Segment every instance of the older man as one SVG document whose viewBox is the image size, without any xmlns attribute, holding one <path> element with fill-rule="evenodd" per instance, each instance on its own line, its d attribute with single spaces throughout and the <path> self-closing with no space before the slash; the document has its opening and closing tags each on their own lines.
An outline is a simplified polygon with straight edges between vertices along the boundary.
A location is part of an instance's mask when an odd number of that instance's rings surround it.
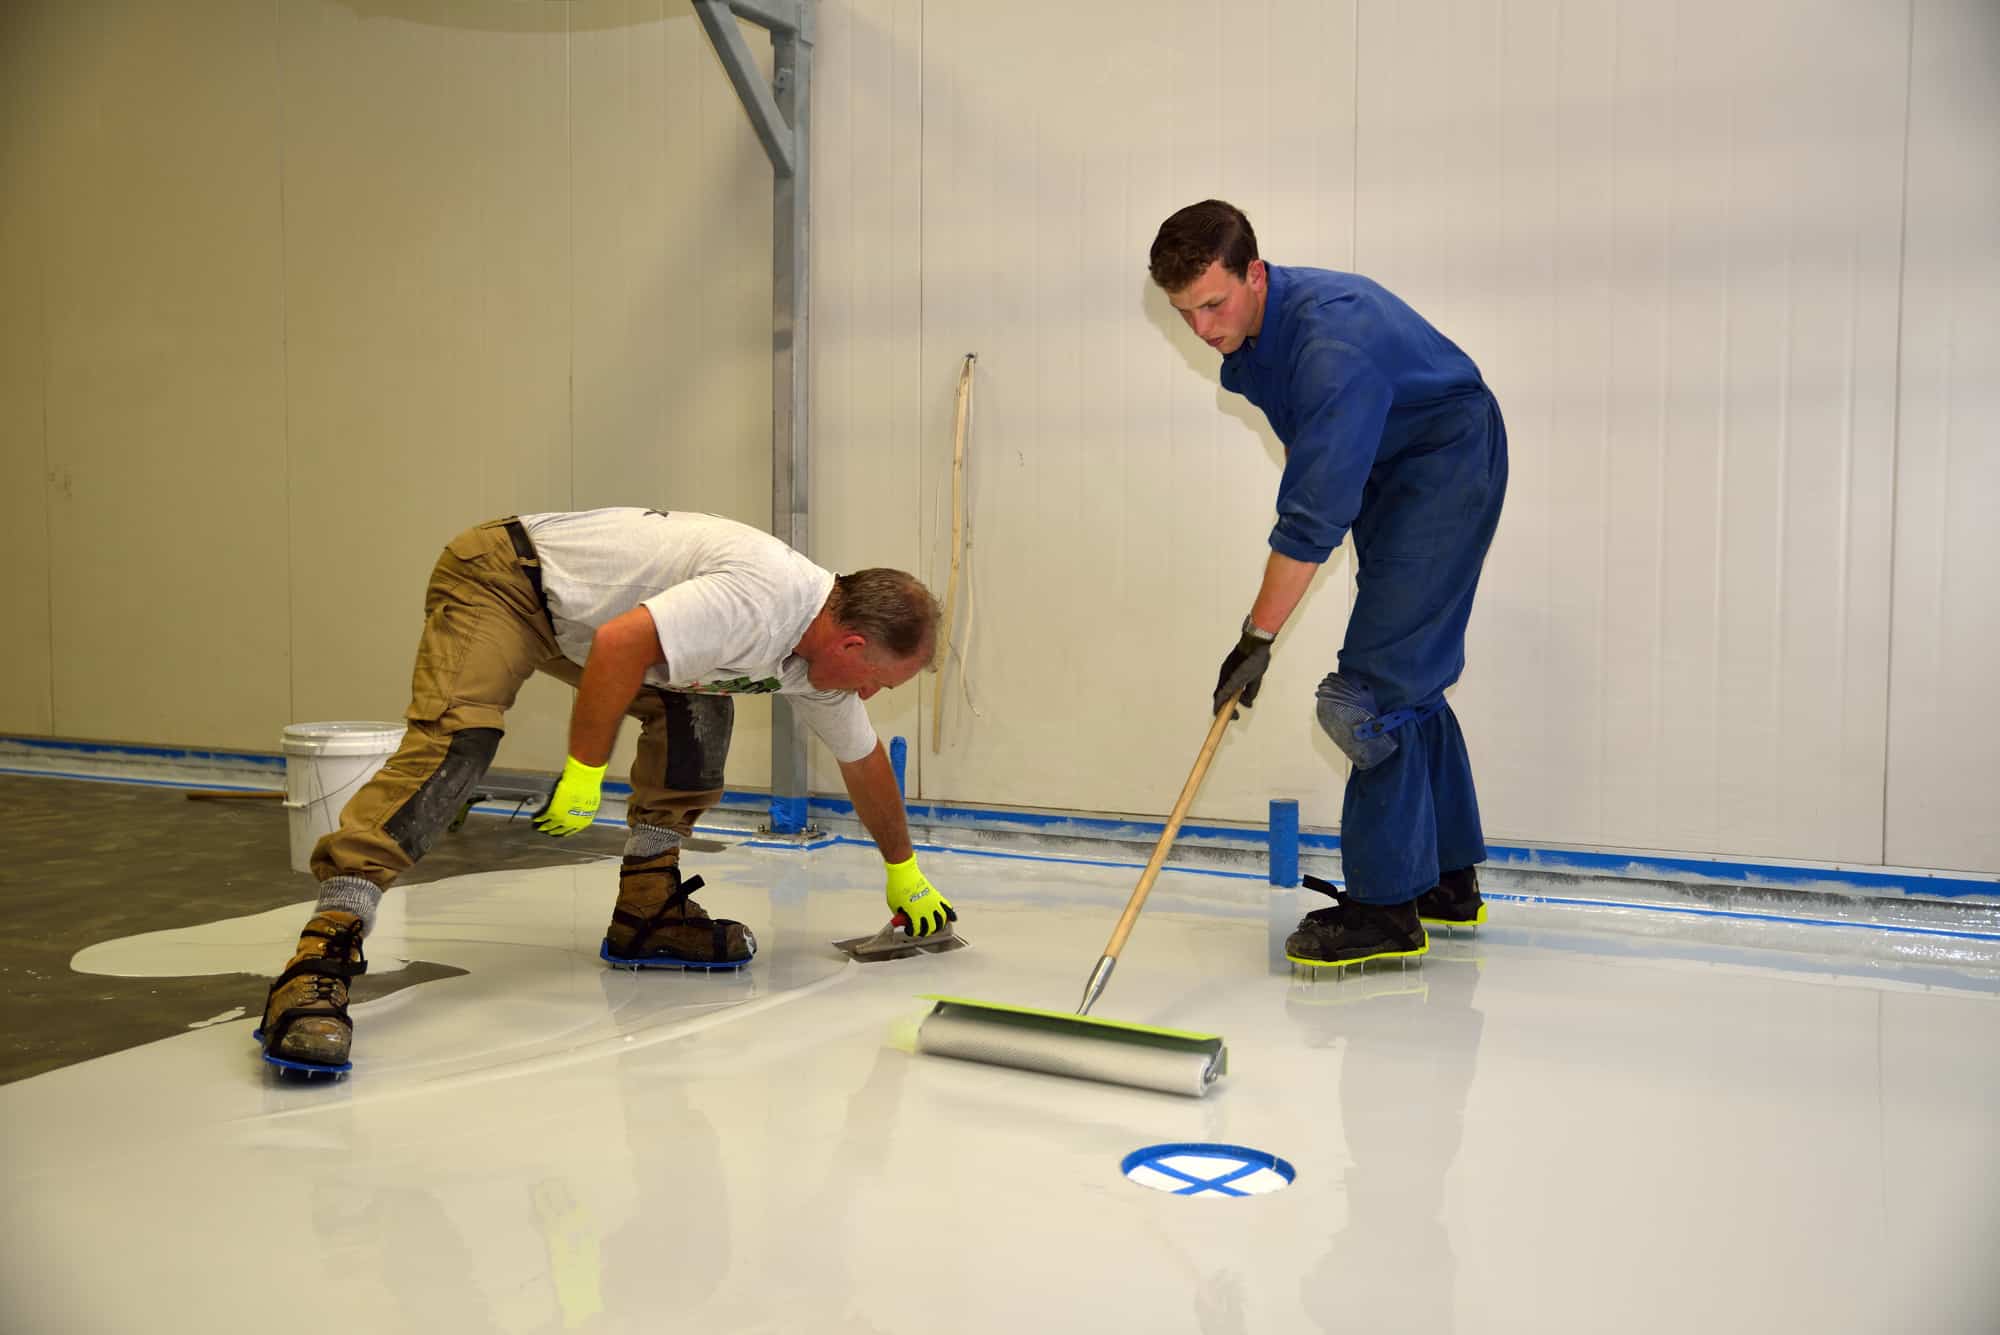
<svg viewBox="0 0 2000 1335">
<path fill-rule="evenodd" d="M 1358 591 L 1337 666 L 1318 686 L 1318 722 L 1351 761 L 1341 825 L 1345 895 L 1320 882 L 1336 903 L 1308 914 L 1288 940 L 1288 955 L 1304 965 L 1343 965 L 1425 952 L 1424 921 L 1475 924 L 1485 919 L 1474 867 L 1487 857 L 1470 764 L 1457 721 L 1442 694 L 1462 673 L 1467 622 L 1483 561 L 1497 526 L 1507 479 L 1506 436 L 1498 406 L 1469 357 L 1395 295 L 1361 275 L 1266 264 L 1247 217 L 1228 203 L 1210 199 L 1175 212 L 1160 228 L 1150 252 L 1150 274 L 1196 334 L 1222 355 L 1221 384 L 1261 408 L 1287 451 L 1263 581 L 1218 676 L 1212 709 L 1240 689 L 1245 707 L 1254 702 L 1277 635 L 1320 567 L 1350 532 L 1355 544 Z"/>
<path fill-rule="evenodd" d="M 565 766 L 535 825 L 550 836 L 573 835 L 592 824 L 616 731 L 627 714 L 641 720 L 619 891 L 601 953 L 612 964 L 741 967 L 755 954 L 755 938 L 741 922 L 712 918 L 690 896 L 702 881 L 680 877 L 679 851 L 696 818 L 721 797 L 736 693 L 783 693 L 834 755 L 858 816 L 886 859 L 886 900 L 920 937 L 942 929 L 956 913 L 917 867 L 893 770 L 860 702 L 920 672 L 933 653 L 939 609 L 924 585 L 903 571 L 870 569 L 836 577 L 770 535 L 727 519 L 695 513 L 614 508 L 498 519 L 460 534 L 445 547 L 430 577 L 405 735 L 398 751 L 343 809 L 340 827 L 317 843 L 311 864 L 321 892 L 295 954 L 266 996 L 261 1039 L 267 1061 L 313 1071 L 347 1070 L 352 1035 L 346 982 L 366 968 L 361 948 L 384 889 L 428 850 L 491 763 L 519 688 L 538 669 L 576 686 Z"/>
</svg>

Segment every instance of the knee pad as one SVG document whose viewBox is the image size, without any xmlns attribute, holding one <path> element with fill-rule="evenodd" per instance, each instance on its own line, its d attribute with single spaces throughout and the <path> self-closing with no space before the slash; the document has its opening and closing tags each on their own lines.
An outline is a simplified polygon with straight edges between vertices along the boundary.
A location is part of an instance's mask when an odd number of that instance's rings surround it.
<svg viewBox="0 0 2000 1335">
<path fill-rule="evenodd" d="M 1396 732 L 1409 723 L 1421 721 L 1445 707 L 1442 694 L 1425 703 L 1378 715 L 1374 691 L 1363 682 L 1351 680 L 1336 672 L 1328 674 L 1316 688 L 1317 718 L 1322 729 L 1346 755 L 1356 770 L 1367 770 L 1385 761 L 1399 748 Z"/>
<path fill-rule="evenodd" d="M 721 787 L 733 730 L 734 699 L 726 694 L 664 691 L 667 756 L 663 786 L 677 791 L 703 791 Z"/>
<path fill-rule="evenodd" d="M 1316 688 L 1316 714 L 1321 728 L 1348 758 L 1355 769 L 1366 770 L 1386 760 L 1397 749 L 1398 743 L 1393 734 L 1380 731 L 1375 699 L 1372 689 L 1364 683 L 1348 679 L 1336 672 L 1327 675 Z"/>
<path fill-rule="evenodd" d="M 496 728 L 467 728 L 451 734 L 446 755 L 437 768 L 384 824 L 384 830 L 413 861 L 422 857 L 451 822 L 494 759 L 503 732 Z"/>
</svg>

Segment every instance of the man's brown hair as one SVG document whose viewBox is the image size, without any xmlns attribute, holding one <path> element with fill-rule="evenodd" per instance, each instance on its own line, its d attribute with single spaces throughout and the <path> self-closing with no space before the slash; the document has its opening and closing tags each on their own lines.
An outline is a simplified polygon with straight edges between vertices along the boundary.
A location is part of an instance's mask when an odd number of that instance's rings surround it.
<svg viewBox="0 0 2000 1335">
<path fill-rule="evenodd" d="M 1247 278 L 1248 264 L 1259 258 L 1255 234 L 1247 217 L 1236 206 L 1211 198 L 1178 210 L 1161 225 L 1150 250 L 1149 269 L 1153 281 L 1170 295 L 1194 283 L 1216 260 L 1239 279 Z"/>
<path fill-rule="evenodd" d="M 830 614 L 840 626 L 863 637 L 899 660 L 934 653 L 940 610 L 936 599 L 922 583 L 909 573 L 889 568 L 869 568 L 837 576 Z"/>
</svg>

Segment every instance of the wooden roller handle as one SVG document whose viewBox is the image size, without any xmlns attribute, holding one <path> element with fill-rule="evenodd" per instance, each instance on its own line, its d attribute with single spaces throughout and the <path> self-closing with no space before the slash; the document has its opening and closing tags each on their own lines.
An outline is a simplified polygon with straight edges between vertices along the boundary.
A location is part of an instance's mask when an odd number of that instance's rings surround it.
<svg viewBox="0 0 2000 1335">
<path fill-rule="evenodd" d="M 1160 871 L 1174 839 L 1199 788 L 1224 732 L 1236 709 L 1241 690 L 1230 696 L 1215 716 L 1198 756 L 1135 890 L 1113 932 L 1104 952 L 1107 957 L 1115 959 L 1125 943 Z"/>
</svg>

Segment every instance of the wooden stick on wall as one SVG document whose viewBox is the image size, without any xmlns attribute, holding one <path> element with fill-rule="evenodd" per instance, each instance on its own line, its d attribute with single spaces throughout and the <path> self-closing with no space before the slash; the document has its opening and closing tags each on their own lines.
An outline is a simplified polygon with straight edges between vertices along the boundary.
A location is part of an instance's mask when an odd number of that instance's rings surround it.
<svg viewBox="0 0 2000 1335">
<path fill-rule="evenodd" d="M 971 407 L 973 374 L 977 354 L 965 354 L 957 391 L 952 474 L 952 545 L 948 582 L 942 612 L 936 656 L 936 679 L 933 704 L 932 749 L 935 754 L 941 750 L 943 725 L 942 706 L 945 678 L 952 647 L 954 610 L 963 548 L 964 504 L 963 485 L 966 442 Z"/>
</svg>

